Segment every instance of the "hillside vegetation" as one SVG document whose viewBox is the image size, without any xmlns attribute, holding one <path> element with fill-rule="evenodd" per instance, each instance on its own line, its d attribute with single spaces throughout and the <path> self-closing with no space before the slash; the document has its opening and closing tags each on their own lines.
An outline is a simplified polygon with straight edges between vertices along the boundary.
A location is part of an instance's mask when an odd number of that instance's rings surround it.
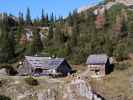
<svg viewBox="0 0 133 100">
<path fill-rule="evenodd" d="M 97 9 L 101 6 L 99 5 L 89 9 L 88 10 L 81 13 L 77 13 L 76 9 L 73 13 L 70 13 L 68 17 L 64 19 L 60 16 L 57 20 L 53 13 L 49 16 L 42 11 L 42 15 L 40 19 L 39 18 L 32 20 L 31 21 L 30 14 L 30 10 L 28 7 L 27 12 L 26 19 L 23 18 L 23 13 L 19 13 L 18 23 L 16 24 L 12 27 L 10 27 L 7 20 L 8 16 L 8 15 L 5 14 L 5 16 L 4 20 L 1 20 L 1 27 L 0 52 L 0 62 L 3 63 L 11 63 L 17 61 L 22 58 L 23 58 L 24 55 L 33 55 L 43 53 L 48 53 L 48 55 L 52 56 L 63 57 L 67 58 L 70 62 L 74 64 L 85 63 L 86 59 L 89 54 L 100 53 L 106 53 L 110 56 L 114 56 L 119 61 L 123 60 L 128 58 L 128 54 L 133 52 L 133 41 L 132 43 L 133 37 L 133 11 L 128 9 L 129 8 L 121 4 L 115 4 L 109 9 L 104 11 L 104 13 L 95 15 L 93 11 Z M 25 44 L 20 44 L 20 39 L 23 33 L 24 33 L 24 29 L 28 27 L 31 27 L 33 32 L 33 36 L 31 41 Z M 35 27 L 41 27 L 39 26 L 45 27 L 49 27 L 49 34 L 43 39 L 40 38 L 39 30 Z"/>
</svg>

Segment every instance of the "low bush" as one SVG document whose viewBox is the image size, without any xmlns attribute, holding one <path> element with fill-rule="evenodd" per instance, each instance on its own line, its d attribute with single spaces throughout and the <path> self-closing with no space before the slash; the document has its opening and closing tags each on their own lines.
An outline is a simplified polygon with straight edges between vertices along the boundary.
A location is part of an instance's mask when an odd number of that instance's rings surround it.
<svg viewBox="0 0 133 100">
<path fill-rule="evenodd" d="M 13 67 L 12 65 L 8 64 L 3 64 L 3 66 L 2 64 L 0 68 L 5 68 L 8 75 L 16 75 L 17 73 L 17 72 Z"/>
<path fill-rule="evenodd" d="M 3 95 L 0 95 L 0 100 L 10 100 L 12 99 L 8 97 Z"/>
<path fill-rule="evenodd" d="M 33 86 L 37 86 L 39 84 L 37 80 L 30 76 L 31 77 L 25 78 L 25 82 L 29 85 Z"/>
</svg>

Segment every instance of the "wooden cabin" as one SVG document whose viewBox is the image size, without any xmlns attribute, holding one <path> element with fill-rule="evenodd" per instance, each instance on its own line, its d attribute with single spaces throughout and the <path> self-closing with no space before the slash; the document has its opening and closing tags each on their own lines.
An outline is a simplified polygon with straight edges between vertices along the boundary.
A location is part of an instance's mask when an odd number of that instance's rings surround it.
<svg viewBox="0 0 133 100">
<path fill-rule="evenodd" d="M 109 58 L 106 54 L 93 54 L 95 55 L 90 55 L 87 60 L 86 65 L 87 63 L 90 72 L 90 76 L 93 78 L 104 77 L 106 74 L 109 68 L 110 63 Z"/>
<path fill-rule="evenodd" d="M 19 75 L 27 75 L 40 76 L 55 75 L 61 75 L 65 76 L 69 74 L 70 72 L 71 74 L 72 69 L 71 67 L 64 58 L 56 58 L 46 57 L 30 56 L 26 56 L 23 62 L 21 63 L 20 64 L 20 68 L 19 66 L 18 71 Z"/>
</svg>

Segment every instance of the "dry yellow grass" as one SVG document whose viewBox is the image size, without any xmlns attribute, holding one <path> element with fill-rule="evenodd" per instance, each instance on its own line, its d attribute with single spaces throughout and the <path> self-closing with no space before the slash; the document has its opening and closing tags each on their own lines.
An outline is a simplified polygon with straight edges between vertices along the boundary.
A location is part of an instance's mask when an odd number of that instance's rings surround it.
<svg viewBox="0 0 133 100">
<path fill-rule="evenodd" d="M 113 72 L 109 75 L 108 75 L 102 80 L 93 80 L 89 81 L 91 84 L 94 90 L 95 91 L 96 91 L 104 97 L 105 97 L 106 100 L 133 100 L 133 89 L 130 88 L 129 79 L 130 75 L 133 75 L 133 68 L 132 64 L 133 65 L 132 61 L 128 61 L 128 63 L 131 63 L 131 67 L 127 69 L 122 71 L 114 70 L 114 72 Z"/>
<path fill-rule="evenodd" d="M 115 70 L 110 74 L 106 76 L 103 80 L 90 80 L 90 77 L 88 81 L 92 86 L 93 90 L 100 94 L 101 96 L 105 97 L 106 100 L 133 100 L 133 89 L 130 88 L 129 81 L 129 77 L 132 76 L 133 76 L 133 60 L 129 60 L 131 61 L 125 61 L 131 64 L 131 68 L 130 66 L 128 69 L 120 71 L 121 70 Z M 44 90 L 49 88 L 50 87 L 55 87 L 62 86 L 62 89 L 58 91 L 61 91 L 65 86 L 65 85 L 75 78 L 76 77 L 70 76 L 63 78 L 59 78 L 55 79 L 47 77 L 35 77 L 39 82 L 40 83 L 39 86 L 35 87 L 29 87 L 29 86 L 25 84 L 24 80 L 22 80 L 26 77 L 20 77 L 14 76 L 16 77 L 14 77 L 5 76 L 0 78 L 8 79 L 12 80 L 5 86 L 9 86 L 11 87 L 15 86 L 16 88 L 20 89 L 20 93 L 23 89 L 23 92 L 26 88 L 26 90 L 30 90 L 30 89 L 38 91 L 43 89 Z M 72 67 L 76 70 L 78 70 L 79 71 L 75 74 L 73 75 L 75 76 L 79 74 L 84 72 L 87 68 L 87 66 L 83 65 L 77 65 Z M 1 88 L 0 89 L 2 92 L 7 87 L 3 88 L 5 87 Z M 23 88 L 21 87 L 23 84 Z M 11 95 L 10 93 L 7 94 Z M 89 73 L 88 76 L 89 78 Z M 19 82 L 14 82 L 17 81 Z M 10 84 L 13 83 L 15 84 Z M 5 93 L 7 92 L 6 90 Z"/>
</svg>

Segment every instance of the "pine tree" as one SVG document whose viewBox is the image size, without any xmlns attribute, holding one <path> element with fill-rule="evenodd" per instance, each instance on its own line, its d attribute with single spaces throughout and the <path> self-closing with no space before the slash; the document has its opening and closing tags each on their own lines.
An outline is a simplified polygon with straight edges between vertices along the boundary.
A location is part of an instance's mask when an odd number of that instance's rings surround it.
<svg viewBox="0 0 133 100">
<path fill-rule="evenodd" d="M 71 27 L 73 24 L 73 18 L 71 13 L 69 13 L 68 22 L 68 23 Z"/>
<path fill-rule="evenodd" d="M 38 25 L 43 24 L 41 23 L 39 18 L 35 18 L 33 22 L 34 27 L 35 26 L 40 26 Z"/>
<path fill-rule="evenodd" d="M 22 12 L 19 12 L 19 18 L 18 16 L 19 20 L 19 24 L 21 25 L 24 25 L 24 21 L 23 14 Z"/>
<path fill-rule="evenodd" d="M 48 36 L 48 40 L 49 40 L 53 39 L 53 35 L 54 33 L 53 29 L 53 25 L 51 25 L 49 26 L 49 30 L 48 34 L 49 32 Z"/>
<path fill-rule="evenodd" d="M 41 22 L 41 26 L 43 26 L 47 27 L 49 24 L 49 18 L 48 14 L 45 14 L 43 9 L 42 9 Z"/>
<path fill-rule="evenodd" d="M 53 11 L 50 17 L 50 21 L 52 25 L 54 22 L 54 16 Z"/>
<path fill-rule="evenodd" d="M 26 24 L 29 25 L 33 24 L 32 23 L 30 12 L 30 10 L 31 9 L 27 8 L 26 20 Z"/>
<path fill-rule="evenodd" d="M 41 26 L 45 26 L 46 24 L 45 15 L 44 14 L 44 10 L 42 9 L 41 22 Z"/>
<path fill-rule="evenodd" d="M 45 26 L 49 26 L 49 16 L 50 15 L 46 14 L 45 19 L 46 22 Z"/>
<path fill-rule="evenodd" d="M 65 37 L 64 32 L 60 29 L 62 29 L 62 25 L 64 24 L 59 24 L 55 26 L 57 27 L 56 28 L 54 34 L 54 41 L 55 41 L 59 44 L 61 44 L 65 42 Z"/>
<path fill-rule="evenodd" d="M 33 37 L 28 49 L 27 53 L 29 54 L 27 55 L 32 55 L 37 54 L 41 52 L 43 48 L 43 43 L 42 45 L 41 37 L 39 33 L 39 30 L 38 29 L 34 29 L 33 33 Z"/>
<path fill-rule="evenodd" d="M 77 9 L 73 11 L 73 22 L 74 22 L 78 23 L 79 19 L 79 15 L 78 14 Z"/>
<path fill-rule="evenodd" d="M 42 9 L 42 13 L 41 18 L 43 20 L 45 20 L 44 9 Z"/>
<path fill-rule="evenodd" d="M 3 63 L 7 63 L 11 61 L 15 56 L 15 46 L 14 48 L 15 44 L 14 40 L 15 42 L 14 35 L 11 30 L 8 26 L 7 21 L 7 16 L 5 16 L 5 17 L 0 28 L 1 28 L 2 36 L 1 34 L 0 45 L 0 49 L 1 47 L 0 54 L 0 62 Z"/>
<path fill-rule="evenodd" d="M 79 32 L 79 27 L 76 21 L 73 26 L 72 30 L 71 43 L 72 46 L 76 46 L 77 44 L 77 40 Z"/>
<path fill-rule="evenodd" d="M 59 16 L 59 20 L 58 20 L 60 23 L 61 24 L 65 23 L 64 22 L 63 16 Z"/>
</svg>

